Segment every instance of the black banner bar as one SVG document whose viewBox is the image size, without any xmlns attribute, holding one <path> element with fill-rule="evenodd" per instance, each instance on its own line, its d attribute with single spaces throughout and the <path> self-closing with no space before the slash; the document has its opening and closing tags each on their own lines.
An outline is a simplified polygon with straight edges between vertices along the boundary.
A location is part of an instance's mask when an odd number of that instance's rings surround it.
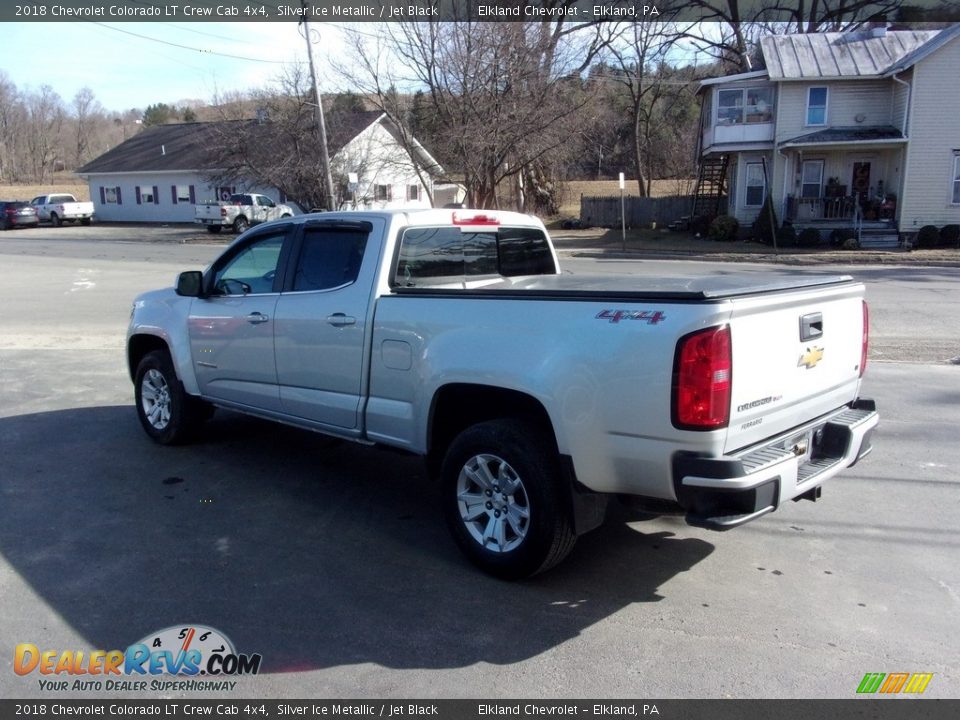
<svg viewBox="0 0 960 720">
<path fill-rule="evenodd" d="M 847 700 L 544 700 L 280 700 L 234 699 L 212 700 L 171 699 L 157 700 L 74 700 L 68 699 L 0 700 L 0 720 L 64 717 L 71 718 L 165 718 L 169 720 L 210 717 L 254 719 L 303 718 L 309 720 L 411 720 L 421 718 L 494 720 L 498 719 L 533 720 L 544 718 L 580 718 L 609 720 L 628 718 L 654 718 L 662 720 L 823 720 L 945 720 L 960 717 L 960 700 L 893 699 L 863 699 Z"/>
<path fill-rule="evenodd" d="M 576 23 L 603 21 L 695 21 L 718 19 L 710 2 L 697 3 L 686 0 L 247 0 L 187 0 L 172 2 L 152 0 L 36 0 L 0 4 L 0 22 L 164 22 L 205 22 L 298 21 L 304 18 L 316 22 L 470 21 L 488 22 L 561 20 Z M 795 20 L 791 12 L 801 0 L 779 2 L 775 11 L 771 0 L 739 0 L 740 18 L 752 18 L 762 11 L 765 21 Z M 960 0 L 912 0 L 903 4 L 911 8 L 937 12 L 925 20 L 960 21 Z M 858 7 L 856 14 L 863 21 L 896 12 L 897 4 L 889 0 L 877 0 Z"/>
</svg>

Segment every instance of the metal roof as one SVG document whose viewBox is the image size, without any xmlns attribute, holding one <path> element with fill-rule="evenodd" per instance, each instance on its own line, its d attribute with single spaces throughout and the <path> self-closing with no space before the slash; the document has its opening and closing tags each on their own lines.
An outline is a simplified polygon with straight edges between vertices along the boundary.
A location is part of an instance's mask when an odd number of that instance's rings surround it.
<svg viewBox="0 0 960 720">
<path fill-rule="evenodd" d="M 839 78 L 879 78 L 893 71 L 902 70 L 918 61 L 960 32 L 960 24 L 942 31 L 864 31 L 841 33 L 816 33 L 766 36 L 761 39 L 761 46 L 770 78 L 774 81 Z M 937 35 L 944 35 L 936 43 Z"/>
</svg>

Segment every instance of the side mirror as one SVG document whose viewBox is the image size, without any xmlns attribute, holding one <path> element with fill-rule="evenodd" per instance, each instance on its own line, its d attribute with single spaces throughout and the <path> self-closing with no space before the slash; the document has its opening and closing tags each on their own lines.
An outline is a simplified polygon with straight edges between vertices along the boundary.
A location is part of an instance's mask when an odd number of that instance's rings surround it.
<svg viewBox="0 0 960 720">
<path fill-rule="evenodd" d="M 175 290 L 178 295 L 188 297 L 201 297 L 203 286 L 203 274 L 199 271 L 186 271 L 180 273 L 178 276 Z"/>
</svg>

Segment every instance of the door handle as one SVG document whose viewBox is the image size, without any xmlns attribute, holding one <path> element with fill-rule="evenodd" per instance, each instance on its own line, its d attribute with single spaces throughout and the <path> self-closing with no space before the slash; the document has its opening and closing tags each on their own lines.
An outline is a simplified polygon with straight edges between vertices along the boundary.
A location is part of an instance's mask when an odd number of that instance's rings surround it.
<svg viewBox="0 0 960 720">
<path fill-rule="evenodd" d="M 327 322 L 335 327 L 342 327 L 355 324 L 357 319 L 354 317 L 348 316 L 343 313 L 336 313 L 327 317 Z"/>
<path fill-rule="evenodd" d="M 269 317 L 259 312 L 254 312 L 246 316 L 247 321 L 252 324 L 260 324 L 268 321 Z"/>
</svg>

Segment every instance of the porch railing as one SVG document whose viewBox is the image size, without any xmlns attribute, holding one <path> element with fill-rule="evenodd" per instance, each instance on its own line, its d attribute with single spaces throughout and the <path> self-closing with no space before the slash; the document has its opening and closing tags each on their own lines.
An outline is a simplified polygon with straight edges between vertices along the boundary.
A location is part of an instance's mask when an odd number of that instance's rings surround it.
<svg viewBox="0 0 960 720">
<path fill-rule="evenodd" d="M 855 197 L 851 196 L 834 197 L 800 198 L 790 195 L 787 199 L 785 219 L 793 223 L 820 220 L 853 220 L 858 206 Z"/>
</svg>

